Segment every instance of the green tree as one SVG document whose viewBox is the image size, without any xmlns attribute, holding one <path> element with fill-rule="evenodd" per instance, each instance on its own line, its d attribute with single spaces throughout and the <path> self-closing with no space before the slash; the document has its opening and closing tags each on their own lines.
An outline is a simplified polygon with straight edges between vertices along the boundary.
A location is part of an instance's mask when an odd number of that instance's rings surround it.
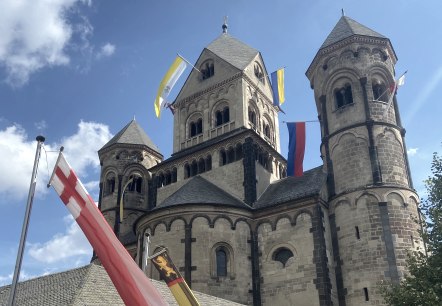
<svg viewBox="0 0 442 306">
<path fill-rule="evenodd" d="M 392 284 L 383 285 L 381 289 L 386 302 L 390 305 L 402 305 L 413 306 L 411 305 L 429 306 L 442 305 L 442 157 L 435 153 L 434 154 L 431 168 L 432 174 L 425 183 L 428 194 L 427 199 L 421 202 L 421 208 L 424 215 L 422 223 L 424 229 L 420 235 L 425 243 L 427 251 L 421 250 L 410 252 L 407 262 L 408 273 L 398 285 Z"/>
</svg>

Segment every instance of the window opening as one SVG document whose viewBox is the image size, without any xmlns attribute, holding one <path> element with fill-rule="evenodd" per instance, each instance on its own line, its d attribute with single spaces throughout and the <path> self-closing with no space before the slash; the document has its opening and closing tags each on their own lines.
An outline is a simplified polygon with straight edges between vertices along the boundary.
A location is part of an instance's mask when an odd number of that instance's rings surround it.
<svg viewBox="0 0 442 306">
<path fill-rule="evenodd" d="M 369 299 L 368 288 L 365 287 L 363 288 L 365 297 L 365 301 L 369 301 Z"/>
<path fill-rule="evenodd" d="M 216 266 L 217 276 L 219 277 L 223 277 L 227 276 L 227 254 L 225 250 L 221 248 L 219 248 L 216 252 L 216 260 L 217 268 Z"/>
<path fill-rule="evenodd" d="M 345 87 L 340 88 L 335 91 L 335 95 L 336 103 L 337 108 L 344 107 L 342 106 L 348 105 L 353 103 L 352 91 L 351 87 L 352 86 L 348 83 L 343 86 Z"/>
<path fill-rule="evenodd" d="M 289 259 L 294 256 L 292 251 L 286 248 L 280 248 L 276 250 L 273 255 L 273 259 L 274 261 L 278 261 L 282 263 L 282 264 L 284 268 L 286 264 Z"/>
<path fill-rule="evenodd" d="M 360 238 L 360 236 L 359 227 L 357 226 L 355 226 L 355 231 L 356 237 L 359 241 Z"/>
</svg>

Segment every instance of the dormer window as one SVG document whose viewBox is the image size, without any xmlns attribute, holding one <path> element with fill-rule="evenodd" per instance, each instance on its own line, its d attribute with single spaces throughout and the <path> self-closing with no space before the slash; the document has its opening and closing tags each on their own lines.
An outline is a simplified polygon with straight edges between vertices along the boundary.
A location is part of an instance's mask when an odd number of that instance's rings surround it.
<svg viewBox="0 0 442 306">
<path fill-rule="evenodd" d="M 340 108 L 353 103 L 352 91 L 351 86 L 348 82 L 344 86 L 335 90 L 335 94 L 336 108 Z"/>
<path fill-rule="evenodd" d="M 213 76 L 214 74 L 214 64 L 212 60 L 209 60 L 205 62 L 200 66 L 200 70 L 202 75 L 202 79 L 204 80 L 209 78 Z"/>
<path fill-rule="evenodd" d="M 262 68 L 260 64 L 256 62 L 255 61 L 254 68 L 254 73 L 255 75 L 262 84 L 265 84 L 265 76 Z"/>
</svg>

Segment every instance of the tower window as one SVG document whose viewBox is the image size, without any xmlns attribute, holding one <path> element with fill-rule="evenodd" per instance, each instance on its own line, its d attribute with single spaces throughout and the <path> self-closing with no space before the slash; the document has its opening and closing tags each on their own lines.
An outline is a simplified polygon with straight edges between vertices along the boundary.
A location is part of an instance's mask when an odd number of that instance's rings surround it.
<svg viewBox="0 0 442 306">
<path fill-rule="evenodd" d="M 256 114 L 254 110 L 252 110 L 249 106 L 248 115 L 248 119 L 250 123 L 251 123 L 253 128 L 257 127 L 256 126 Z"/>
<path fill-rule="evenodd" d="M 346 83 L 343 87 L 340 88 L 335 90 L 335 93 L 336 107 L 339 108 L 353 103 L 352 91 L 350 83 Z"/>
<path fill-rule="evenodd" d="M 227 276 L 227 256 L 226 252 L 223 248 L 219 248 L 216 252 L 216 275 L 219 277 L 223 277 Z"/>
<path fill-rule="evenodd" d="M 365 301 L 369 301 L 369 299 L 368 288 L 365 287 L 363 288 L 365 297 Z"/>
<path fill-rule="evenodd" d="M 202 133 L 202 118 L 199 118 L 198 120 L 190 122 L 189 125 L 189 133 L 190 137 L 193 137 Z"/>
<path fill-rule="evenodd" d="M 264 122 L 263 125 L 263 131 L 265 136 L 270 139 L 270 126 Z"/>
<path fill-rule="evenodd" d="M 107 176 L 106 180 L 105 195 L 108 195 L 114 193 L 115 189 L 115 185 L 116 181 L 114 174 L 112 173 Z"/>
<path fill-rule="evenodd" d="M 289 259 L 292 257 L 294 257 L 293 252 L 287 248 L 283 247 L 278 249 L 273 253 L 272 259 L 275 261 L 281 262 L 284 268 Z"/>
<path fill-rule="evenodd" d="M 222 166 L 227 164 L 227 157 L 226 153 L 224 149 L 221 149 L 219 153 L 220 157 L 219 156 L 220 166 Z"/>
<path fill-rule="evenodd" d="M 378 80 L 372 80 L 372 85 L 373 97 L 375 101 L 380 101 L 387 102 L 388 100 L 388 96 L 387 89 L 384 83 L 383 83 Z"/>
<path fill-rule="evenodd" d="M 133 180 L 132 181 L 128 186 L 127 189 L 129 191 L 140 193 L 141 193 L 141 189 L 143 180 L 141 177 L 132 175 L 128 178 Z"/>
<path fill-rule="evenodd" d="M 357 226 L 355 226 L 355 231 L 356 237 L 359 241 L 360 238 L 360 236 L 359 227 Z"/>
<path fill-rule="evenodd" d="M 204 80 L 209 78 L 213 76 L 214 74 L 214 65 L 213 61 L 209 60 L 204 63 L 203 64 L 200 68 L 200 70 L 202 74 L 202 79 Z"/>
<path fill-rule="evenodd" d="M 216 126 L 219 126 L 230 121 L 229 107 L 226 106 L 222 111 L 220 110 L 216 111 L 215 115 L 216 117 Z"/>
<path fill-rule="evenodd" d="M 265 76 L 262 68 L 260 64 L 259 63 L 255 63 L 254 68 L 254 73 L 255 75 L 261 83 L 265 84 Z"/>
</svg>

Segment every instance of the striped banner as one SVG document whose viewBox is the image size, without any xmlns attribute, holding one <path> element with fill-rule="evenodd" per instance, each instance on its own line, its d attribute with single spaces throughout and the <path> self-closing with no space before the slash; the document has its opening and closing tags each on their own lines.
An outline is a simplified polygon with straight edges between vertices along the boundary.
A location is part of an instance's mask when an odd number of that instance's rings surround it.
<svg viewBox="0 0 442 306">
<path fill-rule="evenodd" d="M 289 144 L 288 148 L 287 169 L 287 176 L 303 176 L 303 161 L 304 157 L 306 136 L 305 129 L 305 122 L 288 122 L 287 125 L 289 133 Z"/>
<path fill-rule="evenodd" d="M 116 237 L 112 229 L 104 218 L 93 200 L 64 157 L 61 151 L 49 183 L 52 185 L 82 230 L 89 241 L 107 272 L 119 294 L 126 305 L 167 305 L 159 292 L 136 264 L 125 248 Z"/>
</svg>

